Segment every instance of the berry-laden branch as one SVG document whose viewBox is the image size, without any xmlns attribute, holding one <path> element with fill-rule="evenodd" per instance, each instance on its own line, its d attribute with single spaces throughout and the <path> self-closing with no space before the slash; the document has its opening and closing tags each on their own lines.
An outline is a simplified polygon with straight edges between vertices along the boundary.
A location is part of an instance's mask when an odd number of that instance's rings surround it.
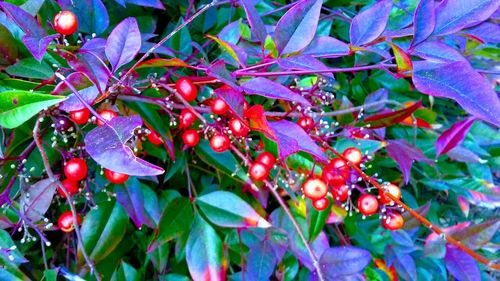
<svg viewBox="0 0 500 281">
<path fill-rule="evenodd" d="M 483 256 L 477 253 L 457 240 L 451 236 L 446 234 L 442 229 L 434 225 L 428 220 L 424 217 L 402 202 L 401 200 L 385 190 L 384 187 L 373 178 L 369 176 L 356 165 L 350 161 L 340 153 L 326 143 L 322 143 L 322 146 L 333 153 L 338 157 L 347 162 L 349 166 L 353 169 L 367 182 L 374 186 L 387 197 L 403 208 L 406 211 L 413 217 L 421 223 L 437 234 L 443 237 L 449 243 L 460 249 L 469 255 L 473 258 L 478 262 L 487 266 L 495 270 L 500 270 L 500 264 L 495 264 Z"/>
</svg>

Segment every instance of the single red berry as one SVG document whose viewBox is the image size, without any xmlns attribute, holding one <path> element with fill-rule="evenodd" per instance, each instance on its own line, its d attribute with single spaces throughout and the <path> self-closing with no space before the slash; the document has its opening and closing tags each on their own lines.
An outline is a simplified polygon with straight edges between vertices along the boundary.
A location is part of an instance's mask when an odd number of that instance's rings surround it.
<svg viewBox="0 0 500 281">
<path fill-rule="evenodd" d="M 401 229 L 404 225 L 404 219 L 402 215 L 400 213 L 391 211 L 386 213 L 386 218 L 382 218 L 381 220 L 381 224 L 385 229 L 392 230 L 396 230 Z"/>
<path fill-rule="evenodd" d="M 160 135 L 156 132 L 152 130 L 149 131 L 151 132 L 147 135 L 147 139 L 153 144 L 157 146 L 164 142 L 163 141 Z"/>
<path fill-rule="evenodd" d="M 215 98 L 211 103 L 210 105 L 212 113 L 215 114 L 219 115 L 223 115 L 228 112 L 230 108 L 224 100 L 220 98 Z"/>
<path fill-rule="evenodd" d="M 71 120 L 75 123 L 81 125 L 83 125 L 87 123 L 91 115 L 91 112 L 86 108 L 82 108 L 82 109 L 74 111 L 71 111 L 69 115 Z"/>
<path fill-rule="evenodd" d="M 246 137 L 248 134 L 250 130 L 242 121 L 237 118 L 232 118 L 229 122 L 229 127 L 232 133 L 235 137 Z"/>
<path fill-rule="evenodd" d="M 311 117 L 307 116 L 303 116 L 298 119 L 297 124 L 305 130 L 307 131 L 313 129 L 315 126 L 314 121 Z"/>
<path fill-rule="evenodd" d="M 386 190 L 386 192 L 390 194 L 394 197 L 399 200 L 401 197 L 401 189 L 397 186 L 391 183 L 385 186 Z M 380 200 L 381 203 L 384 204 L 388 204 L 392 202 L 392 199 L 387 196 L 385 196 L 384 192 L 381 190 L 379 190 Z"/>
<path fill-rule="evenodd" d="M 179 119 L 180 125 L 179 123 L 179 128 L 189 128 L 196 120 L 196 115 L 189 109 L 186 108 L 182 110 L 180 114 Z"/>
<path fill-rule="evenodd" d="M 253 181 L 262 181 L 268 178 L 269 174 L 269 170 L 265 165 L 261 163 L 256 162 L 252 164 L 251 164 L 249 169 L 249 173 L 250 177 Z"/>
<path fill-rule="evenodd" d="M 304 195 L 312 200 L 317 200 L 326 196 L 328 189 L 326 183 L 322 180 L 318 178 L 308 178 L 304 183 L 302 187 L 302 192 L 303 190 Z"/>
<path fill-rule="evenodd" d="M 74 228 L 74 220 L 73 215 L 71 211 L 64 211 L 60 216 L 57 223 L 60 230 L 67 233 L 71 232 Z M 80 225 L 81 223 L 81 218 L 78 214 L 77 217 L 77 224 Z"/>
<path fill-rule="evenodd" d="M 317 200 L 312 201 L 312 204 L 314 208 L 318 211 L 322 211 L 326 210 L 329 206 L 329 200 L 325 197 L 324 197 Z"/>
<path fill-rule="evenodd" d="M 79 192 L 79 183 L 75 181 L 68 179 L 64 179 L 61 183 L 69 194 L 72 196 Z M 66 196 L 62 189 L 58 187 L 57 190 L 58 194 L 63 198 L 66 198 Z"/>
<path fill-rule="evenodd" d="M 212 137 L 210 140 L 210 145 L 212 149 L 216 152 L 220 153 L 225 151 L 229 149 L 231 143 L 229 138 L 227 135 L 218 133 L 213 136 Z"/>
<path fill-rule="evenodd" d="M 324 169 L 324 173 L 331 174 L 329 175 L 325 175 L 326 179 L 333 179 L 333 177 L 338 175 L 342 177 L 346 180 L 349 178 L 350 174 L 350 168 L 347 163 L 343 160 L 339 158 L 332 158 L 329 163 Z M 340 182 L 340 179 L 336 179 L 339 180 Z"/>
<path fill-rule="evenodd" d="M 270 152 L 264 151 L 257 156 L 256 161 L 257 162 L 264 164 L 268 169 L 272 169 L 276 161 L 275 156 Z"/>
<path fill-rule="evenodd" d="M 100 112 L 99 111 L 100 116 L 105 120 L 107 121 L 111 121 L 114 118 L 118 116 L 118 115 L 115 111 L 109 110 L 104 110 Z M 103 123 L 100 119 L 97 119 L 96 122 L 97 125 L 100 126 L 104 125 L 104 121 Z"/>
<path fill-rule="evenodd" d="M 104 174 L 107 180 L 112 183 L 115 184 L 121 184 L 127 181 L 129 177 L 129 175 L 112 171 L 108 169 L 104 169 Z"/>
<path fill-rule="evenodd" d="M 194 147 L 195 146 L 199 143 L 200 139 L 200 137 L 197 131 L 193 129 L 189 129 L 185 131 L 184 132 L 182 136 L 183 142 L 186 146 L 190 147 Z"/>
<path fill-rule="evenodd" d="M 368 216 L 373 214 L 377 212 L 379 204 L 377 199 L 374 195 L 368 194 L 362 194 L 358 199 L 357 205 L 359 210 L 363 215 Z"/>
<path fill-rule="evenodd" d="M 349 195 L 349 190 L 347 186 L 348 185 L 339 185 L 341 186 L 333 187 L 332 192 L 333 190 L 333 197 L 337 200 L 341 202 L 342 202 L 346 201 Z"/>
<path fill-rule="evenodd" d="M 74 158 L 68 161 L 67 161 L 64 167 L 64 173 L 67 179 L 75 181 L 79 181 L 85 179 L 87 175 L 88 169 L 86 162 L 83 159 L 79 158 Z"/>
<path fill-rule="evenodd" d="M 196 99 L 198 94 L 198 90 L 196 86 L 189 78 L 185 77 L 180 77 L 176 82 L 175 87 L 177 91 L 185 100 L 189 102 L 194 100 Z"/>
<path fill-rule="evenodd" d="M 347 148 L 343 153 L 343 156 L 349 160 L 351 162 L 356 165 L 360 164 L 362 160 L 363 156 L 361 152 L 358 148 L 353 147 L 349 147 L 351 148 Z"/>
<path fill-rule="evenodd" d="M 78 26 L 78 21 L 76 16 L 73 12 L 69 11 L 65 10 L 67 11 L 62 11 L 57 14 L 54 18 L 54 27 L 56 31 L 57 32 L 63 35 L 72 35 L 77 30 Z"/>
</svg>

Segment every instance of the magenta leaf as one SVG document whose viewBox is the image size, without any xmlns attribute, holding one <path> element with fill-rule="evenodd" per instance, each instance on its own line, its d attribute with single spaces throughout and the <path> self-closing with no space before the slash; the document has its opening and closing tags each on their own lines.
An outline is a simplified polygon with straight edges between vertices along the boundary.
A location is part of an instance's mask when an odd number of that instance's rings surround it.
<svg viewBox="0 0 500 281">
<path fill-rule="evenodd" d="M 282 68 L 288 70 L 324 70 L 329 69 L 324 63 L 310 55 L 297 55 L 299 56 L 294 56 L 278 59 L 278 65 Z M 323 73 L 322 75 L 329 77 L 334 78 L 333 74 L 329 73 Z"/>
<path fill-rule="evenodd" d="M 26 190 L 21 194 L 21 198 L 20 200 L 22 208 L 21 211 L 26 217 L 34 222 L 37 222 L 43 218 L 50 206 L 57 187 L 57 184 L 50 179 L 43 179 L 32 185 L 28 186 Z"/>
<path fill-rule="evenodd" d="M 109 24 L 109 18 L 108 13 L 106 7 L 101 0 L 81 0 L 77 1 L 71 0 L 59 0 L 58 2 L 64 10 L 69 10 L 75 13 L 77 17 L 78 21 L 78 31 L 80 32 L 99 35 L 103 33 L 107 28 Z"/>
<path fill-rule="evenodd" d="M 476 119 L 474 118 L 468 118 L 464 120 L 459 122 L 458 122 L 453 125 L 439 136 L 435 144 L 437 156 L 439 156 L 447 152 L 453 148 L 461 144 L 471 127 L 474 123 Z"/>
<path fill-rule="evenodd" d="M 369 252 L 360 248 L 349 246 L 343 247 L 335 247 L 327 249 L 321 256 L 319 261 L 321 269 L 324 269 L 325 277 L 329 280 L 335 280 L 340 277 L 355 274 L 363 271 L 365 267 L 371 262 L 371 256 Z"/>
<path fill-rule="evenodd" d="M 454 33 L 464 28 L 473 26 L 488 19 L 499 7 L 500 3 L 498 0 L 470 0 L 466 1 L 458 0 L 450 0 L 446 1 L 442 1 L 435 9 L 436 23 L 433 35 L 445 35 Z"/>
<path fill-rule="evenodd" d="M 434 29 L 435 25 L 435 17 L 434 0 L 421 0 L 416 9 L 414 15 L 413 21 L 414 37 L 411 45 L 417 45 L 427 39 L 432 33 Z"/>
<path fill-rule="evenodd" d="M 403 228 L 403 229 L 408 230 L 418 227 L 421 225 L 419 221 L 412 216 L 407 212 L 406 212 L 402 214 L 405 222 Z M 422 216 L 426 216 L 431 206 L 431 201 L 428 201 L 428 202 L 421 206 L 413 210 Z"/>
<path fill-rule="evenodd" d="M 432 164 L 432 162 L 426 158 L 424 154 L 417 148 L 412 146 L 404 140 L 387 140 L 388 144 L 386 148 L 388 155 L 395 160 L 401 170 L 402 171 L 405 183 L 408 183 L 410 179 L 411 168 L 414 161 L 423 161 Z"/>
<path fill-rule="evenodd" d="M 317 27 L 323 0 L 302 0 L 287 11 L 277 23 L 274 33 L 274 37 L 278 50 L 282 54 L 288 54 L 299 51 L 307 47 L 314 37 Z"/>
<path fill-rule="evenodd" d="M 413 81 L 415 86 L 420 92 L 437 97 L 444 97 L 452 99 L 459 103 L 469 114 L 500 127 L 500 101 L 490 82 L 478 73 L 466 62 L 457 62 L 442 64 L 418 61 L 413 63 L 414 68 L 413 77 Z"/>
<path fill-rule="evenodd" d="M 118 185 L 115 187 L 116 197 L 117 201 L 122 205 L 127 212 L 130 218 L 136 227 L 140 228 L 143 224 L 149 226 L 147 227 L 155 228 L 155 222 L 151 220 L 148 216 L 146 212 L 145 205 L 145 200 L 143 192 L 143 187 L 139 181 L 135 178 L 131 178 L 123 185 Z"/>
<path fill-rule="evenodd" d="M 382 34 L 385 29 L 389 16 L 392 6 L 392 0 L 384 0 L 375 4 L 369 8 L 363 11 L 354 17 L 351 23 L 350 30 L 350 38 L 351 44 L 359 46 L 369 43 L 376 39 Z"/>
<path fill-rule="evenodd" d="M 449 273 L 458 280 L 481 280 L 481 275 L 478 266 L 476 262 L 471 256 L 459 249 L 453 246 L 447 246 L 446 254 L 444 259 L 446 267 Z"/>
<path fill-rule="evenodd" d="M 257 77 L 243 83 L 240 87 L 248 94 L 254 94 L 270 98 L 295 102 L 305 105 L 311 105 L 305 98 L 298 94 L 292 91 L 288 88 L 278 83 L 262 77 Z"/>
<path fill-rule="evenodd" d="M 41 37 L 34 37 L 26 35 L 24 36 L 23 36 L 22 40 L 26 47 L 30 52 L 36 60 L 40 61 L 42 60 L 48 46 L 52 40 L 53 40 L 59 36 L 57 35 L 52 35 Z"/>
<path fill-rule="evenodd" d="M 84 137 L 87 153 L 100 165 L 115 172 L 138 176 L 147 176 L 158 175 L 164 173 L 163 169 L 139 158 L 135 156 L 131 148 L 126 143 L 134 136 L 134 130 L 142 125 L 142 119 L 137 115 L 130 117 L 116 117 L 107 123 L 111 126 L 103 125 L 92 130 Z"/>
<path fill-rule="evenodd" d="M 376 114 L 368 116 L 364 118 L 361 124 L 365 126 L 368 124 L 372 129 L 380 128 L 384 127 L 388 127 L 398 123 L 402 121 L 413 114 L 416 110 L 422 107 L 422 101 L 417 102 L 412 104 L 412 105 L 399 110 L 393 111 L 389 111 Z"/>
<path fill-rule="evenodd" d="M 124 20 L 113 29 L 107 40 L 105 49 L 106 55 L 111 64 L 113 72 L 122 66 L 130 62 L 140 50 L 141 42 L 141 36 L 136 19 L 129 17 Z"/>
<path fill-rule="evenodd" d="M 498 208 L 500 207 L 500 190 L 497 188 L 493 188 L 490 192 L 486 193 L 487 192 L 480 192 L 472 190 L 467 190 L 466 198 L 471 204 L 482 207 L 491 209 Z"/>
<path fill-rule="evenodd" d="M 462 61 L 467 62 L 466 58 L 456 50 L 450 46 L 444 43 L 437 41 L 428 41 L 420 43 L 414 50 L 412 54 L 423 58 L 428 61 L 439 62 L 445 62 Z"/>
<path fill-rule="evenodd" d="M 217 96 L 225 101 L 231 109 L 238 117 L 242 118 L 243 116 L 245 99 L 242 93 L 230 87 L 221 87 L 214 90 L 214 91 Z"/>
<path fill-rule="evenodd" d="M 348 55 L 350 51 L 348 44 L 341 41 L 332 37 L 326 36 L 322 36 L 315 39 L 302 53 L 306 55 L 310 55 L 316 57 L 336 57 Z"/>
<path fill-rule="evenodd" d="M 248 21 L 250 25 L 252 32 L 260 42 L 264 42 L 266 38 L 267 34 L 266 29 L 264 23 L 262 19 L 256 10 L 254 6 L 254 1 L 246 0 L 240 0 L 240 1 L 244 8 L 247 16 Z"/>
<path fill-rule="evenodd" d="M 460 229 L 453 233 L 453 237 L 465 245 L 473 250 L 477 250 L 490 241 L 494 236 L 497 232 L 500 226 L 500 220 L 491 219 L 493 220 L 486 221 L 482 223 L 473 225 L 466 228 Z"/>
</svg>

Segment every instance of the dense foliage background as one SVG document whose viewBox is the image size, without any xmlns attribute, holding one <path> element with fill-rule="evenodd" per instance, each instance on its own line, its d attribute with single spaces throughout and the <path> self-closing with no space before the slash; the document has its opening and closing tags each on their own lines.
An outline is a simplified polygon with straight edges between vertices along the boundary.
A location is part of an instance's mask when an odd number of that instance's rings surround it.
<svg viewBox="0 0 500 281">
<path fill-rule="evenodd" d="M 500 1 L 491 0 L 335 0 L 267 1 L 107 0 L 8 0 L 0 4 L 0 280 L 314 280 L 497 280 L 498 253 L 500 149 L 500 103 L 497 92 Z M 66 33 L 53 19 L 60 10 L 71 10 L 79 20 L 77 30 Z M 329 193 L 312 202 L 315 189 L 300 188 L 309 179 L 327 182 Z M 268 168 L 254 166 L 264 150 L 272 153 L 277 162 Z M 346 161 L 338 187 L 327 179 L 327 172 L 339 173 L 334 161 Z M 373 194 L 377 200 L 373 216 L 360 203 L 363 194 Z M 344 151 L 350 147 L 362 151 L 361 163 L 355 162 Z M 394 224 L 399 215 L 404 218 L 404 226 Z M 79 215 L 82 223 L 74 229 L 72 223 Z M 387 189 L 390 182 L 402 196 Z"/>
</svg>

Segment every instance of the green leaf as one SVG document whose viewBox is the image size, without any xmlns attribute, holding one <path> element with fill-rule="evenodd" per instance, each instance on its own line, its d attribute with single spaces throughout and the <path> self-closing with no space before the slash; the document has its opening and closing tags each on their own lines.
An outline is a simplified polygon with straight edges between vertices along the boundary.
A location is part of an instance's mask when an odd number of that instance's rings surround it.
<svg viewBox="0 0 500 281">
<path fill-rule="evenodd" d="M 56 281 L 57 279 L 58 270 L 54 269 L 48 269 L 44 271 L 43 276 L 43 281 Z"/>
<path fill-rule="evenodd" d="M 113 274 L 111 280 L 114 281 L 136 281 L 141 280 L 140 275 L 134 267 L 133 267 L 129 264 L 123 261 L 122 261 L 120 266 Z"/>
<path fill-rule="evenodd" d="M 18 49 L 17 44 L 15 39 L 10 32 L 6 27 L 0 24 L 0 42 L 2 42 L 0 45 L 0 65 L 9 65 L 13 63 L 14 63 L 18 55 Z"/>
<path fill-rule="evenodd" d="M 328 199 L 330 204 L 328 208 L 322 211 L 318 211 L 312 207 L 311 203 L 310 202 L 308 203 L 309 215 L 309 241 L 314 241 L 316 238 L 321 232 L 329 216 L 331 210 L 332 202 L 331 198 L 329 197 Z"/>
<path fill-rule="evenodd" d="M 54 72 L 48 64 L 43 61 L 39 62 L 33 58 L 28 58 L 20 60 L 15 64 L 10 66 L 5 69 L 8 74 L 14 76 L 26 78 L 37 79 L 42 79 L 42 80 L 51 78 L 54 74 Z"/>
<path fill-rule="evenodd" d="M 215 191 L 197 198 L 196 202 L 207 217 L 212 223 L 225 227 L 257 227 L 266 228 L 272 225 L 259 215 L 251 206 L 236 195 L 230 192 L 224 191 Z"/>
<path fill-rule="evenodd" d="M 0 93 L 0 126 L 11 129 L 19 126 L 42 110 L 63 101 L 65 97 L 56 96 L 38 93 L 34 93 L 27 91 L 13 90 Z"/>
</svg>

